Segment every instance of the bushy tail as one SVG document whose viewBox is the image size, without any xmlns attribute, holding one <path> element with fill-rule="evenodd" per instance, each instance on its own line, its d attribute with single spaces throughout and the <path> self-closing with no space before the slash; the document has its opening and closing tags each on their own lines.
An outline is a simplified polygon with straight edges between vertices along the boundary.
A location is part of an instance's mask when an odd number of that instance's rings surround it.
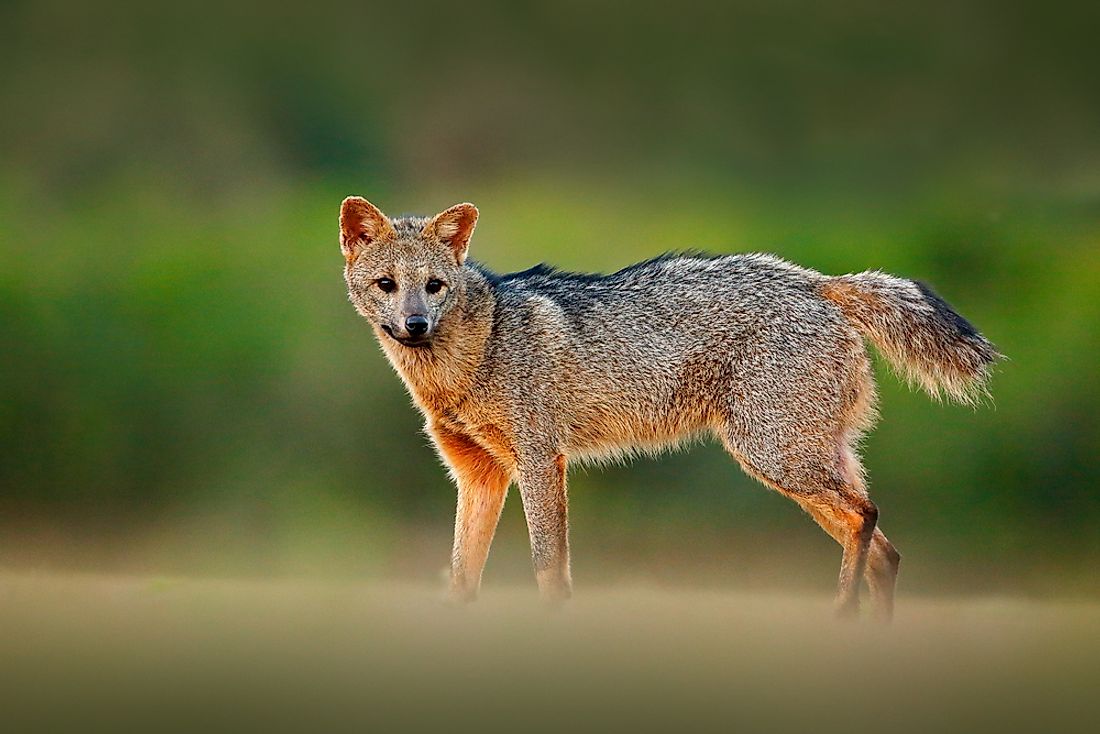
<svg viewBox="0 0 1100 734">
<path fill-rule="evenodd" d="M 992 344 L 925 284 L 892 276 L 875 270 L 856 274 L 829 278 L 822 284 L 822 295 L 837 304 L 847 319 L 876 346 L 897 371 L 909 381 L 919 385 L 936 398 L 947 397 L 965 403 L 976 403 L 985 393 L 991 366 L 1002 356 Z"/>
</svg>

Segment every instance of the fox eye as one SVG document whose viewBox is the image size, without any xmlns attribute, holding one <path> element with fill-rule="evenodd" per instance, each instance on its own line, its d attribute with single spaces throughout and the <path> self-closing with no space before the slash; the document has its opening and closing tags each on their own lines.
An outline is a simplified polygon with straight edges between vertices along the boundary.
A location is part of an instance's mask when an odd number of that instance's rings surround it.
<svg viewBox="0 0 1100 734">
<path fill-rule="evenodd" d="M 392 279 L 386 278 L 380 278 L 375 282 L 379 289 L 386 293 L 390 293 L 396 290 L 396 283 Z"/>
<path fill-rule="evenodd" d="M 436 294 L 443 288 L 444 284 L 441 280 L 437 279 L 432 279 L 428 281 L 425 287 L 427 292 L 430 294 Z"/>
</svg>

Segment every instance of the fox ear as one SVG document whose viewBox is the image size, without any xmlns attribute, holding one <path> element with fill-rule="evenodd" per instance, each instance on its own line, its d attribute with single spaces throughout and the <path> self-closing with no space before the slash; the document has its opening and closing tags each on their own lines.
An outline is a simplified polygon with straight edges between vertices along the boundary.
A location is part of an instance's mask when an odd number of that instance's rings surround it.
<svg viewBox="0 0 1100 734">
<path fill-rule="evenodd" d="M 472 203 L 462 203 L 451 207 L 432 218 L 423 230 L 424 234 L 433 235 L 451 248 L 459 265 L 465 262 L 469 242 L 477 222 L 479 211 Z"/>
<path fill-rule="evenodd" d="M 347 261 L 351 262 L 363 247 L 378 239 L 394 236 L 396 233 L 391 222 L 378 208 L 362 197 L 350 196 L 342 202 L 340 214 L 340 242 L 342 251 Z"/>
</svg>

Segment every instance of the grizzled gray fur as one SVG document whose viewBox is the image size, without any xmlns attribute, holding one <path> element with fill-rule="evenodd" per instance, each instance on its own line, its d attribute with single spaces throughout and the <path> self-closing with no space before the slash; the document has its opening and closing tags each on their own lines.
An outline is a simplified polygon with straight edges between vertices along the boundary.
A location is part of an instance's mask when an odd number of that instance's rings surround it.
<svg viewBox="0 0 1100 734">
<path fill-rule="evenodd" d="M 830 277 L 767 255 L 668 255 L 604 276 L 563 273 L 544 266 L 501 277 L 465 259 L 478 210 L 462 203 L 432 218 L 389 218 L 363 198 L 349 197 L 342 205 L 340 220 L 346 280 L 352 304 L 373 327 L 383 349 L 425 417 L 427 431 L 456 482 L 458 494 L 450 592 L 458 599 L 474 599 L 508 485 L 517 484 L 527 518 L 537 579 L 544 597 L 557 601 L 571 594 L 567 520 L 566 468 L 569 462 L 606 460 L 641 451 L 656 452 L 700 436 L 715 435 L 746 472 L 799 504 L 844 548 L 836 607 L 846 617 L 858 611 L 859 579 L 865 576 L 881 617 L 891 616 L 899 555 L 877 526 L 878 510 L 868 496 L 855 446 L 875 419 L 875 386 L 864 340 L 870 340 L 903 375 L 935 395 L 970 402 L 982 393 L 991 366 L 999 356 L 994 347 L 925 285 L 877 272 Z"/>
</svg>

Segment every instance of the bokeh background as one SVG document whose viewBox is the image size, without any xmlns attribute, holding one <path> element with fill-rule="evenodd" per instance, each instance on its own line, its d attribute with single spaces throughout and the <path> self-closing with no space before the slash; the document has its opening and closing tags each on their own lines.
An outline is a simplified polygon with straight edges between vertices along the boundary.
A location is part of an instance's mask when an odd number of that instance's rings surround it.
<svg viewBox="0 0 1100 734">
<path fill-rule="evenodd" d="M 929 282 L 1008 354 L 992 384 L 993 403 L 978 410 L 936 404 L 904 387 L 879 363 L 883 421 L 866 442 L 866 460 L 883 527 L 903 553 L 903 594 L 1094 595 L 1100 591 L 1100 391 L 1095 375 L 1100 344 L 1100 5 L 970 2 L 800 4 L 595 2 L 343 3 L 104 3 L 9 0 L 0 6 L 0 505 L 0 567 L 230 577 L 397 578 L 435 584 L 448 559 L 454 495 L 397 377 L 346 300 L 336 235 L 337 206 L 345 194 L 363 194 L 389 213 L 432 213 L 459 201 L 474 201 L 482 214 L 471 252 L 491 268 L 514 271 L 544 260 L 569 269 L 609 271 L 669 249 L 772 252 L 831 274 L 877 268 Z M 574 573 L 579 586 L 624 580 L 658 584 L 828 591 L 835 577 L 840 550 L 790 503 L 751 481 L 713 444 L 677 455 L 572 474 Z M 514 496 L 507 506 L 485 582 L 532 584 L 521 507 Z"/>
</svg>

